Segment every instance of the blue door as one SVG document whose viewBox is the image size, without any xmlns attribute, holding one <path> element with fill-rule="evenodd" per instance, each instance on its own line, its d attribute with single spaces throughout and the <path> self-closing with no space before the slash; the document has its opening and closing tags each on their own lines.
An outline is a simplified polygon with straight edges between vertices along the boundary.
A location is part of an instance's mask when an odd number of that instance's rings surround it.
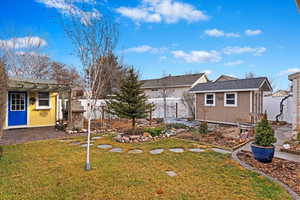
<svg viewBox="0 0 300 200">
<path fill-rule="evenodd" d="M 8 97 L 8 126 L 22 126 L 27 125 L 27 93 L 25 92 L 9 92 Z"/>
</svg>

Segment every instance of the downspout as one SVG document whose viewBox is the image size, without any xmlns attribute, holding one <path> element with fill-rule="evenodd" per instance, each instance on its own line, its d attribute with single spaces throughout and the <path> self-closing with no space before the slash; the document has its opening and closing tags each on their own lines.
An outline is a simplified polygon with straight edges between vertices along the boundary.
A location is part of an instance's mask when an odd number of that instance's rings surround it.
<svg viewBox="0 0 300 200">
<path fill-rule="evenodd" d="M 276 122 L 279 122 L 279 117 L 283 114 L 283 110 L 284 106 L 283 104 L 285 100 L 286 100 L 293 95 L 290 94 L 289 95 L 283 98 L 280 103 L 280 112 L 277 116 L 276 114 Z"/>
</svg>

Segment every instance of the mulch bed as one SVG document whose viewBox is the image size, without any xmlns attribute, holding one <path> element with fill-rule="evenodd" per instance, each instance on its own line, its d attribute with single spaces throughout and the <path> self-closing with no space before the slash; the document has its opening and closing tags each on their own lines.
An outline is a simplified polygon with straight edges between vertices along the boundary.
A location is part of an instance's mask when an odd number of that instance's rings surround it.
<svg viewBox="0 0 300 200">
<path fill-rule="evenodd" d="M 277 179 L 286 184 L 294 191 L 298 194 L 300 195 L 300 163 L 296 162 L 289 161 L 282 159 L 278 158 L 274 158 L 272 162 L 273 163 L 263 163 L 256 161 L 253 157 L 251 152 L 246 151 L 242 151 L 237 154 L 238 158 L 253 167 Z"/>
<path fill-rule="evenodd" d="M 286 143 L 290 145 L 290 148 L 288 149 L 281 148 L 281 152 L 282 151 L 295 154 L 298 155 L 300 155 L 300 142 L 296 140 L 293 140 L 289 141 Z"/>
<path fill-rule="evenodd" d="M 225 137 L 217 133 L 202 134 L 198 134 L 191 132 L 185 132 L 177 135 L 176 137 L 183 139 L 187 139 L 200 142 L 206 143 L 218 146 L 228 147 L 229 148 L 233 148 L 240 144 L 247 142 L 250 139 L 241 139 Z"/>
</svg>

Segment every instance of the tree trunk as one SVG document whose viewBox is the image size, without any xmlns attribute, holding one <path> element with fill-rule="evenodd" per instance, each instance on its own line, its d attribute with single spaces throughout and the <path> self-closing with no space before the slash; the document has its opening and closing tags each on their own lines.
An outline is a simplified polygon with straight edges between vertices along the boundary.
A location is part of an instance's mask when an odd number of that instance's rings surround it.
<svg viewBox="0 0 300 200">
<path fill-rule="evenodd" d="M 136 120 L 134 116 L 132 119 L 132 128 L 135 129 Z"/>
<path fill-rule="evenodd" d="M 86 170 L 90 170 L 91 169 L 90 162 L 90 143 L 91 127 L 91 116 L 89 116 L 88 123 L 88 134 L 87 143 L 87 147 L 86 162 Z"/>
</svg>

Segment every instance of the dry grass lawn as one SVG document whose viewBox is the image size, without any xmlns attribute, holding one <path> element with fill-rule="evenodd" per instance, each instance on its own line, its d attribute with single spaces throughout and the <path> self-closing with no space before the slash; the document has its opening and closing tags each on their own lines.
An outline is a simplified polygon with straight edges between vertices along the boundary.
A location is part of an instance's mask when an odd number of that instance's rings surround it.
<svg viewBox="0 0 300 200">
<path fill-rule="evenodd" d="M 109 143 L 116 147 L 121 147 L 125 149 L 125 153 L 112 153 L 96 148 L 95 144 L 92 148 L 92 170 L 87 172 L 84 170 L 85 148 L 54 140 L 42 141 L 4 147 L 5 155 L 0 161 L 0 199 L 7 200 L 34 200 L 51 199 L 56 200 L 60 199 L 105 200 L 124 200 L 163 199 L 185 200 L 192 199 L 228 199 L 232 200 L 237 199 L 279 199 L 291 199 L 284 189 L 267 179 L 242 168 L 234 162 L 230 160 L 229 156 L 209 151 L 200 153 L 185 152 L 180 154 L 166 151 L 160 155 L 151 155 L 147 152 L 154 148 L 182 147 L 186 148 L 193 147 L 193 143 L 172 139 L 167 139 L 157 142 L 136 145 L 115 143 L 108 137 L 97 141 L 96 144 Z M 141 148 L 145 153 L 135 155 L 126 153 L 126 151 L 133 148 Z M 171 169 L 178 174 L 174 177 L 170 177 L 164 172 Z M 83 141 L 83 137 L 75 139 Z"/>
</svg>

